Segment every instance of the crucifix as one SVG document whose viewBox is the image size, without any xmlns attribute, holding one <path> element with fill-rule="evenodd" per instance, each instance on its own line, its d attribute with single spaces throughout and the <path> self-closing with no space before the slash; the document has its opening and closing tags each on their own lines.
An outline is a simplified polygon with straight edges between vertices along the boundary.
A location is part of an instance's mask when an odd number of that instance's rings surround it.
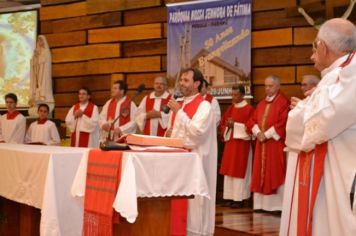
<svg viewBox="0 0 356 236">
<path fill-rule="evenodd" d="M 321 22 L 316 22 L 302 7 L 298 7 L 298 12 L 303 15 L 307 22 L 314 27 L 314 28 L 319 29 L 323 22 L 327 19 L 329 19 L 334 18 L 333 5 L 333 0 L 327 0 L 325 1 L 326 7 L 326 19 L 322 19 L 324 20 Z M 350 0 L 350 3 L 347 9 L 343 15 L 340 18 L 347 19 L 350 15 L 356 2 L 356 0 Z"/>
</svg>

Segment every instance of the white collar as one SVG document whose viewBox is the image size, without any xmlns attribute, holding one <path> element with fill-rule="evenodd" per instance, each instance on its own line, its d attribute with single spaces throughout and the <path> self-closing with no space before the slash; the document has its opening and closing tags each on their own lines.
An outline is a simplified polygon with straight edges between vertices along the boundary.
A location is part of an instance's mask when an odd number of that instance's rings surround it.
<svg viewBox="0 0 356 236">
<path fill-rule="evenodd" d="M 275 95 L 271 96 L 266 96 L 265 100 L 268 102 L 272 102 L 274 98 L 275 98 L 278 93 L 278 91 Z"/>
<path fill-rule="evenodd" d="M 341 65 L 344 61 L 346 61 L 349 55 L 348 53 L 347 55 L 345 55 L 341 57 L 336 60 L 327 68 L 325 68 L 325 69 L 321 71 L 321 76 L 323 77 L 330 72 Z"/>
<path fill-rule="evenodd" d="M 241 108 L 247 105 L 247 102 L 244 100 L 240 102 L 235 104 L 234 105 L 235 108 Z"/>
</svg>

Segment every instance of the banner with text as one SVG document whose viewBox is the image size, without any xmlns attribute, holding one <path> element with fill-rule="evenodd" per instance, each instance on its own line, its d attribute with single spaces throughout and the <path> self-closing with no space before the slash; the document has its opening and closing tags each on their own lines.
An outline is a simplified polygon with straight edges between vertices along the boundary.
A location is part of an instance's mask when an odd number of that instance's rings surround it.
<svg viewBox="0 0 356 236">
<path fill-rule="evenodd" d="M 168 24 L 167 67 L 167 74 L 170 84 L 176 84 L 181 69 L 189 67 L 199 68 L 210 85 L 210 93 L 218 99 L 231 98 L 231 86 L 236 83 L 245 85 L 246 96 L 251 96 L 251 26 L 252 0 L 222 0 L 220 1 L 199 1 L 186 3 L 180 3 L 167 5 L 168 9 Z"/>
</svg>

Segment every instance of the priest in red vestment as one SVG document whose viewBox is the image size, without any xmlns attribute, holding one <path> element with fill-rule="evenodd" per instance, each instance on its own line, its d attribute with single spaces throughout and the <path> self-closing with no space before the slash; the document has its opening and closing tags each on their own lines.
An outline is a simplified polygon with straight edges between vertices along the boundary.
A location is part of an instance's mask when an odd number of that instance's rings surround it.
<svg viewBox="0 0 356 236">
<path fill-rule="evenodd" d="M 162 107 L 166 105 L 171 97 L 167 91 L 167 79 L 163 77 L 156 77 L 154 81 L 154 91 L 148 95 L 144 97 L 139 106 L 137 111 L 136 122 L 138 127 L 144 135 L 148 135 L 159 136 L 163 136 L 165 132 L 168 125 L 169 113 L 167 114 L 162 111 Z"/>
<path fill-rule="evenodd" d="M 252 161 L 251 136 L 246 132 L 247 122 L 252 116 L 255 109 L 244 100 L 245 90 L 244 86 L 235 84 L 232 88 L 232 104 L 227 109 L 221 121 L 220 130 L 223 135 L 223 139 L 225 143 L 220 171 L 220 174 L 224 175 L 224 187 L 223 198 L 231 201 L 226 202 L 232 207 L 242 207 L 243 200 L 250 198 L 250 187 L 251 179 Z"/>
<path fill-rule="evenodd" d="M 265 86 L 266 98 L 259 102 L 252 118 L 249 123 L 249 128 L 257 139 L 256 144 L 253 166 L 251 189 L 254 194 L 254 209 L 261 209 L 269 211 L 280 211 L 282 208 L 283 190 L 286 168 L 286 155 L 284 151 L 285 144 L 286 124 L 289 108 L 289 101 L 280 91 L 280 79 L 276 76 L 272 75 L 265 78 Z"/>
<path fill-rule="evenodd" d="M 188 148 L 197 153 L 201 159 L 209 190 L 210 198 L 196 196 L 192 199 L 188 199 L 188 210 L 186 205 L 173 205 L 173 212 L 175 208 L 179 212 L 187 214 L 187 221 L 183 217 L 180 222 L 173 219 L 172 235 L 180 235 L 209 236 L 214 234 L 215 224 L 215 206 L 216 184 L 217 158 L 217 150 L 216 127 L 215 121 L 210 103 L 204 100 L 200 92 L 202 86 L 203 74 L 197 69 L 189 68 L 182 71 L 179 81 L 179 85 L 180 91 L 184 97 L 181 104 L 172 99 L 167 104 L 171 108 L 172 114 L 170 118 L 169 126 L 166 133 L 171 137 L 183 139 L 184 145 Z M 182 230 L 180 226 L 186 225 L 187 230 Z M 187 212 L 182 212 L 182 209 L 187 209 Z"/>
<path fill-rule="evenodd" d="M 112 98 L 106 102 L 100 114 L 99 123 L 101 130 L 101 140 L 105 140 L 108 136 L 109 129 L 111 129 L 111 139 L 115 140 L 124 134 L 135 133 L 137 126 L 135 120 L 137 108 L 135 104 L 126 94 L 128 87 L 125 81 L 119 80 L 113 83 L 111 91 Z"/>
</svg>

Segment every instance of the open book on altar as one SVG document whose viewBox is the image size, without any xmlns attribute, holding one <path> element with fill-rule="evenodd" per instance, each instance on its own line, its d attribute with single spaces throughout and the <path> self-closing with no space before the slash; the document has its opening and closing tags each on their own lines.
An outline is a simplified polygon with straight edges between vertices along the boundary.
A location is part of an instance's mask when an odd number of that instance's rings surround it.
<svg viewBox="0 0 356 236">
<path fill-rule="evenodd" d="M 178 148 L 184 148 L 183 141 L 182 139 L 176 138 L 162 137 L 145 135 L 135 134 L 128 134 L 126 138 L 126 140 L 127 144 L 131 144 L 141 146 L 164 146 Z"/>
</svg>

